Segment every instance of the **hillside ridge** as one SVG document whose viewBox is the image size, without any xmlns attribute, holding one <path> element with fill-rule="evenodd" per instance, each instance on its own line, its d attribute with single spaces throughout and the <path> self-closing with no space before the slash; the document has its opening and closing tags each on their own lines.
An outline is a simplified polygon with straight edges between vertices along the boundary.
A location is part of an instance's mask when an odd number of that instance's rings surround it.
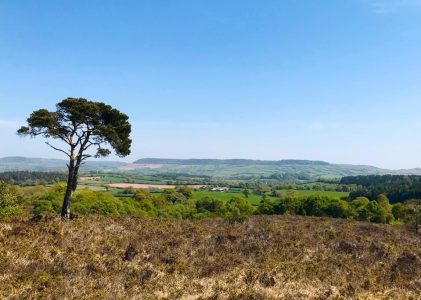
<svg viewBox="0 0 421 300">
<path fill-rule="evenodd" d="M 237 159 L 201 159 L 141 158 L 132 163 L 117 161 L 108 161 L 92 159 L 85 164 L 83 169 L 88 171 L 133 172 L 149 175 L 153 174 L 157 175 L 162 174 L 187 174 L 195 176 L 206 176 L 222 178 L 270 178 L 275 179 L 284 174 L 292 174 L 299 179 L 338 178 L 345 176 L 364 175 L 383 175 L 387 174 L 398 175 L 421 175 L 421 169 L 417 168 L 411 169 L 390 170 L 368 165 L 336 164 L 318 160 L 304 160 L 294 159 L 272 160 Z M 66 171 L 66 159 L 48 158 L 42 158 L 18 156 L 0 157 L 0 172 L 9 171 Z"/>
</svg>

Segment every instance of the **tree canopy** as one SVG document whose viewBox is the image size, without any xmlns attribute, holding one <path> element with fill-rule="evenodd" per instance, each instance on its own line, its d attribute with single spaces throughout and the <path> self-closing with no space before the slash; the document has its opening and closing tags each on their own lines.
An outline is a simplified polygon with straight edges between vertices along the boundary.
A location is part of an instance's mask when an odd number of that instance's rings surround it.
<svg viewBox="0 0 421 300">
<path fill-rule="evenodd" d="M 104 148 L 104 144 L 107 144 L 113 148 L 118 156 L 123 157 L 130 154 L 131 138 L 130 140 L 131 126 L 128 120 L 128 116 L 113 108 L 101 102 L 95 102 L 80 98 L 68 98 L 56 104 L 56 111 L 49 111 L 46 109 L 40 109 L 33 112 L 27 120 L 28 125 L 21 127 L 18 131 L 19 135 L 41 136 L 48 138 L 59 139 L 70 146 L 69 150 L 60 149 L 47 142 L 49 146 L 56 150 L 64 153 L 70 158 L 72 153 L 71 150 L 76 151 L 77 155 L 81 155 L 81 161 L 93 155 L 82 153 L 92 146 L 96 148 L 95 157 L 101 157 L 108 156 L 111 152 L 109 148 Z"/>
<path fill-rule="evenodd" d="M 70 199 L 77 186 L 79 169 L 85 160 L 91 157 L 105 157 L 111 154 L 112 148 L 118 156 L 123 157 L 130 154 L 131 141 L 130 137 L 131 129 L 131 125 L 128 120 L 128 116 L 122 113 L 118 110 L 104 103 L 91 101 L 83 98 L 67 98 L 58 103 L 55 111 L 50 111 L 46 109 L 40 109 L 33 112 L 27 120 L 27 125 L 21 127 L 18 131 L 19 135 L 36 137 L 41 136 L 48 139 L 60 140 L 62 144 L 67 144 L 66 148 L 51 144 L 49 140 L 45 143 L 55 150 L 64 153 L 69 158 L 67 187 L 63 205 L 62 218 L 70 218 Z M 96 152 L 92 153 L 87 151 L 92 149 Z"/>
</svg>

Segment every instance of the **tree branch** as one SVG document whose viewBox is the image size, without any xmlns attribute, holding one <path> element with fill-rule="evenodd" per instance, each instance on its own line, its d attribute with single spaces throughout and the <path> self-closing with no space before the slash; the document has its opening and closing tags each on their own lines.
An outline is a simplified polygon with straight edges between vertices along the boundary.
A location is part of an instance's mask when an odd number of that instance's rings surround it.
<svg viewBox="0 0 421 300">
<path fill-rule="evenodd" d="M 82 162 L 87 159 L 93 156 L 91 155 L 82 155 L 82 157 L 81 162 Z"/>
<path fill-rule="evenodd" d="M 57 151 L 61 152 L 65 154 L 70 158 L 71 156 L 70 154 L 63 150 L 55 147 L 53 146 L 48 142 L 45 143 L 53 149 Z"/>
</svg>

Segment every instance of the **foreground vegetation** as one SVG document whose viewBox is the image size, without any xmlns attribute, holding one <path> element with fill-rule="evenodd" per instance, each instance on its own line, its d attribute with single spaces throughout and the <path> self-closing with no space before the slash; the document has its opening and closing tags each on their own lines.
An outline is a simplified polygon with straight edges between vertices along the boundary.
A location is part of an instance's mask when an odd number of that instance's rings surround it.
<svg viewBox="0 0 421 300">
<path fill-rule="evenodd" d="M 269 187 L 260 183 L 227 192 L 194 191 L 184 186 L 153 193 L 147 190 L 128 189 L 118 193 L 80 189 L 72 197 L 73 219 L 65 222 L 58 218 L 67 184 L 59 183 L 52 186 L 18 187 L 0 181 L 0 298 L 11 299 L 39 298 L 138 299 L 338 299 L 346 298 L 399 299 L 419 299 L 421 295 L 421 237 L 418 233 L 418 225 L 421 218 L 420 200 L 391 204 L 385 195 L 379 194 L 376 199 L 341 196 L 344 192 L 327 190 L 328 186 L 311 185 L 299 190 L 283 190 L 284 186 L 279 184 Z M 372 224 L 355 220 L 398 225 L 394 226 Z"/>
<path fill-rule="evenodd" d="M 153 218 L 197 219 L 212 218 L 222 218 L 234 222 L 247 220 L 251 215 L 276 215 L 282 214 L 339 218 L 390 224 L 401 224 L 405 222 L 411 225 L 417 232 L 421 218 L 421 202 L 417 200 L 391 205 L 385 195 L 380 194 L 376 200 L 370 200 L 364 197 L 353 199 L 328 197 L 329 194 L 301 194 L 294 191 L 278 192 L 274 195 L 263 192 L 261 195 L 251 194 L 247 188 L 242 193 L 195 191 L 187 187 L 179 187 L 176 189 L 166 190 L 156 193 L 141 189 L 137 190 L 131 189 L 122 194 L 84 189 L 76 191 L 72 199 L 73 215 L 86 215 L 131 216 Z M 66 184 L 57 184 L 51 187 L 40 186 L 32 187 L 19 187 L 0 182 L 0 219 L 7 220 L 20 219 L 24 220 L 48 216 L 54 216 L 60 213 L 63 196 L 66 191 Z"/>
<path fill-rule="evenodd" d="M 0 299 L 48 298 L 53 299 L 71 298 L 100 299 L 326 299 L 360 298 L 383 299 L 419 299 L 421 283 L 421 237 L 412 232 L 385 225 L 377 225 L 346 220 L 306 217 L 282 216 L 257 216 L 244 223 L 232 223 L 219 219 L 191 220 L 147 219 L 143 218 L 87 216 L 64 223 L 57 217 L 25 222 L 0 222 Z"/>
</svg>

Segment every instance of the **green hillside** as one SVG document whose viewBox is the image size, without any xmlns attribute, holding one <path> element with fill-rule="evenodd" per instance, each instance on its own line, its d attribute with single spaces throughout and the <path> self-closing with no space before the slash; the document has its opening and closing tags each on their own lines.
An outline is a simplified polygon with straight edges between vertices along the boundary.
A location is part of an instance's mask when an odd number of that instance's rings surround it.
<svg viewBox="0 0 421 300">
<path fill-rule="evenodd" d="M 298 180 L 313 180 L 323 178 L 338 178 L 346 176 L 365 175 L 404 174 L 420 174 L 421 169 L 405 170 L 388 170 L 371 166 L 359 165 L 332 164 L 327 162 L 303 160 L 285 160 L 273 161 L 238 159 L 221 160 L 217 159 L 172 159 L 144 158 L 136 161 L 132 164 L 117 161 L 89 160 L 83 167 L 83 171 L 108 171 L 122 173 L 130 173 L 140 175 L 163 175 L 174 174 L 192 176 L 202 176 L 225 179 L 262 179 L 279 181 Z M 0 172 L 9 171 L 65 171 L 67 160 L 61 159 L 29 158 L 25 157 L 5 157 L 0 159 Z"/>
<path fill-rule="evenodd" d="M 146 174 L 173 173 L 179 173 L 199 176 L 204 175 L 221 178 L 237 178 L 241 179 L 256 178 L 262 178 L 278 180 L 289 177 L 296 179 L 308 180 L 310 179 L 339 177 L 356 175 L 379 174 L 388 174 L 395 173 L 395 171 L 382 169 L 370 166 L 346 165 L 331 164 L 323 161 L 293 160 L 268 161 L 237 159 L 224 160 L 208 159 L 190 159 L 186 160 L 174 159 L 152 159 L 148 158 L 135 161 L 138 166 L 135 172 Z"/>
</svg>

